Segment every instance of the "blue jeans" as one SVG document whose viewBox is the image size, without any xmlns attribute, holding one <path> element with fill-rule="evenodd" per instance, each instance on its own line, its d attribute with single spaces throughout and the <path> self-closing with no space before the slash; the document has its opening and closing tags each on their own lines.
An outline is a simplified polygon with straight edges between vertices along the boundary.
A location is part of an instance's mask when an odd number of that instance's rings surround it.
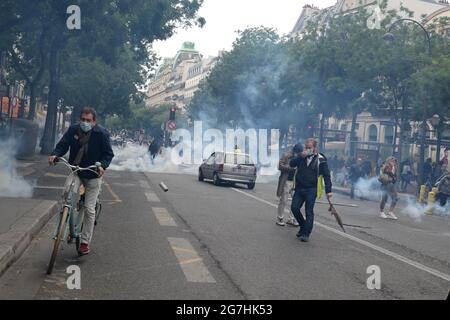
<svg viewBox="0 0 450 320">
<path fill-rule="evenodd" d="M 292 201 L 291 210 L 293 214 L 300 226 L 301 236 L 309 236 L 312 232 L 314 221 L 314 207 L 317 195 L 317 189 L 315 186 L 314 188 L 296 189 Z M 300 210 L 304 203 L 305 205 L 306 220 L 302 215 Z"/>
</svg>

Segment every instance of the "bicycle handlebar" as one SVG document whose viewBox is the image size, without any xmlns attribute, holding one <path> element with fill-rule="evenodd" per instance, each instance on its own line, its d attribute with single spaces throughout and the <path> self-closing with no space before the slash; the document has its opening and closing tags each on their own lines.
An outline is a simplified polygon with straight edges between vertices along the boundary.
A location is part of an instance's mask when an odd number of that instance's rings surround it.
<svg viewBox="0 0 450 320">
<path fill-rule="evenodd" d="M 72 174 L 73 173 L 84 171 L 90 171 L 98 175 L 99 175 L 98 170 L 99 167 L 101 167 L 101 163 L 100 162 L 96 162 L 96 164 L 88 167 L 84 168 L 77 166 L 72 165 L 68 163 L 68 161 L 64 158 L 60 157 L 56 157 L 54 162 L 55 164 L 60 161 L 67 167 L 72 170 Z"/>
</svg>

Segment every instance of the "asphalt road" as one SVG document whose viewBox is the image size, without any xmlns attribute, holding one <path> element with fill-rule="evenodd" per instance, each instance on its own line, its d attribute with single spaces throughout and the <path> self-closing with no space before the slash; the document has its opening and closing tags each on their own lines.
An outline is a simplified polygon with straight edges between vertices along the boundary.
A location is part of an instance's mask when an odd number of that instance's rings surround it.
<svg viewBox="0 0 450 320">
<path fill-rule="evenodd" d="M 252 192 L 244 187 L 216 186 L 208 182 L 199 182 L 193 175 L 109 171 L 102 192 L 104 210 L 95 232 L 90 255 L 81 258 L 77 256 L 74 246 L 64 245 L 57 259 L 54 273 L 49 277 L 45 273 L 51 250 L 54 219 L 46 226 L 24 254 L 0 279 L 0 299 L 279 299 L 445 299 L 450 291 L 450 221 L 443 217 L 424 217 L 420 222 L 399 213 L 399 221 L 383 220 L 377 217 L 377 203 L 354 200 L 336 194 L 334 200 L 341 203 L 356 204 L 357 208 L 337 207 L 345 223 L 368 227 L 364 229 L 347 227 L 347 235 L 341 232 L 323 204 L 316 205 L 316 224 L 309 243 L 302 243 L 295 236 L 297 228 L 275 226 L 275 183 L 258 183 Z M 63 170 L 53 168 L 37 180 L 34 198 L 57 199 L 64 181 Z M 72 265 L 80 266 L 81 273 L 81 289 L 69 290 L 65 284 L 69 275 L 65 270 Z M 381 289 L 367 289 L 368 266 L 379 266 L 381 273 Z M 163 180 L 170 190 L 166 194 L 157 186 Z"/>
</svg>

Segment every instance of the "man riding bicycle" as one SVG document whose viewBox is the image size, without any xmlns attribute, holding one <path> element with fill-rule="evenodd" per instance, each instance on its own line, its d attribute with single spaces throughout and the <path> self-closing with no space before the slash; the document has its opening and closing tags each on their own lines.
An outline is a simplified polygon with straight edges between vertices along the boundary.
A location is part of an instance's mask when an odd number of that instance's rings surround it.
<svg viewBox="0 0 450 320">
<path fill-rule="evenodd" d="M 109 133 L 103 128 L 96 124 L 96 112 L 93 108 L 87 107 L 82 110 L 79 123 L 71 126 L 58 143 L 48 159 L 49 164 L 55 164 L 56 159 L 65 155 L 70 147 L 69 164 L 82 167 L 89 167 L 94 165 L 98 162 L 102 163 L 98 170 L 98 174 L 86 171 L 80 172 L 73 178 L 77 180 L 75 185 L 79 186 L 81 182 L 85 188 L 85 206 L 86 216 L 84 222 L 83 231 L 81 237 L 81 244 L 79 248 L 79 255 L 86 255 L 90 252 L 89 245 L 91 241 L 95 222 L 95 208 L 101 185 L 101 179 L 112 160 L 114 155 L 111 145 Z M 71 179 L 66 181 L 65 190 L 71 183 Z"/>
</svg>

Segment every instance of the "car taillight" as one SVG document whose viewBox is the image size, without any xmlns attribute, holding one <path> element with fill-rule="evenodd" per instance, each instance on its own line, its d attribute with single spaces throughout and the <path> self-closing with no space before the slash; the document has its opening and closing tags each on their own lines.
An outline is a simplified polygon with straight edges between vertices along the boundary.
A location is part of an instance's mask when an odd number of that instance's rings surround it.
<svg viewBox="0 0 450 320">
<path fill-rule="evenodd" d="M 224 169 L 224 164 L 219 164 L 218 171 L 223 171 Z"/>
</svg>

